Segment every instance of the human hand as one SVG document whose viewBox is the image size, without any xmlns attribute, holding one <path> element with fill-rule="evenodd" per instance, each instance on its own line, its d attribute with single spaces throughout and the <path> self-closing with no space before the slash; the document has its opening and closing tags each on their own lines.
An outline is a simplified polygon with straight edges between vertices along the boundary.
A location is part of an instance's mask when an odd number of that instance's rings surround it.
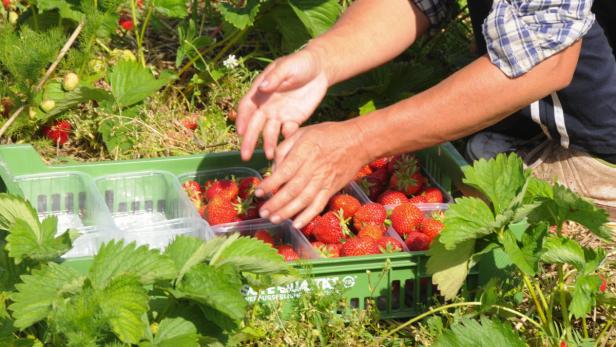
<svg viewBox="0 0 616 347">
<path fill-rule="evenodd" d="M 274 223 L 278 223 L 283 220 L 297 215 L 293 224 L 300 229 L 323 210 L 328 202 L 329 198 L 351 181 L 361 166 L 370 161 L 370 157 L 362 142 L 361 132 L 353 120 L 343 122 L 328 122 L 301 128 L 292 136 L 283 141 L 276 149 L 275 166 L 272 175 L 264 179 L 256 192 L 257 196 L 262 196 L 278 190 L 260 209 L 261 216 L 269 219 Z"/>
<path fill-rule="evenodd" d="M 260 134 L 262 133 L 264 150 L 267 158 L 271 160 L 274 156 L 274 152 L 281 132 L 286 139 L 295 133 L 301 124 L 309 118 L 325 95 L 329 84 L 325 73 L 317 54 L 306 48 L 295 53 L 278 59 L 272 63 L 256 78 L 247 94 L 239 102 L 236 126 L 238 134 L 243 137 L 241 148 L 241 154 L 243 161 L 251 158 Z"/>
</svg>

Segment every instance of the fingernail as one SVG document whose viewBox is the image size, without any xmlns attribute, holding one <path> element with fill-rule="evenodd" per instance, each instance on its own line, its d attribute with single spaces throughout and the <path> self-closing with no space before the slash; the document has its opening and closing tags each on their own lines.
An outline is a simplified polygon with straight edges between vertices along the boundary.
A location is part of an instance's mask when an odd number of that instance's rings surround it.
<svg viewBox="0 0 616 347">
<path fill-rule="evenodd" d="M 262 82 L 259 87 L 261 88 L 265 88 L 269 85 L 269 81 L 267 80 L 266 80 Z"/>
<path fill-rule="evenodd" d="M 261 197 L 262 197 L 264 193 L 262 189 L 257 189 L 254 194 L 256 195 L 254 196 Z"/>
<path fill-rule="evenodd" d="M 270 219 L 272 223 L 277 224 L 281 222 L 281 220 L 280 216 L 276 215 L 275 215 L 270 218 Z"/>
<path fill-rule="evenodd" d="M 298 222 L 294 221 L 292 224 L 292 226 L 296 229 L 301 229 L 300 226 L 301 224 Z"/>
<path fill-rule="evenodd" d="M 267 218 L 269 215 L 269 211 L 267 210 L 261 210 L 260 212 L 260 216 L 263 218 Z"/>
</svg>

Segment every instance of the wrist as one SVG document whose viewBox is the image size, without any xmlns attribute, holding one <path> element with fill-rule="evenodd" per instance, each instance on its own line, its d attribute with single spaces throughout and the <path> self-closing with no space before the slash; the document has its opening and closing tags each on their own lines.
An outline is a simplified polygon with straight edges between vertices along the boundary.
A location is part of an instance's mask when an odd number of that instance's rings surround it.
<svg viewBox="0 0 616 347">
<path fill-rule="evenodd" d="M 353 144 L 355 148 L 353 152 L 360 158 L 362 163 L 366 164 L 375 160 L 381 157 L 379 145 L 375 141 L 371 140 L 375 138 L 373 133 L 375 129 L 370 128 L 370 126 L 364 122 L 364 117 L 356 117 L 346 121 L 353 132 L 354 143 Z"/>
<path fill-rule="evenodd" d="M 317 38 L 317 39 L 310 40 L 302 50 L 310 54 L 313 58 L 318 66 L 318 70 L 323 73 L 328 84 L 329 88 L 337 82 L 335 67 L 330 63 L 332 60 L 327 58 L 330 56 L 326 45 Z"/>
</svg>

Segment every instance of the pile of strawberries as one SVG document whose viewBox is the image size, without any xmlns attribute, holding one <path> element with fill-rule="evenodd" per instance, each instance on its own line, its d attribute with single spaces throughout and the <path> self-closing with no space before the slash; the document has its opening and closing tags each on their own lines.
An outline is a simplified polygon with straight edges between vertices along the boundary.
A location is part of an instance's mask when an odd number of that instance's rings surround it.
<svg viewBox="0 0 616 347">
<path fill-rule="evenodd" d="M 258 218 L 258 211 L 265 200 L 257 198 L 254 194 L 256 188 L 260 183 L 259 177 L 246 177 L 238 180 L 233 177 L 229 179 L 215 179 L 207 180 L 202 186 L 197 182 L 193 180 L 188 180 L 181 185 L 192 202 L 198 210 L 200 215 L 211 225 L 215 225 L 254 219 Z"/>
<path fill-rule="evenodd" d="M 300 257 L 293 247 L 292 245 L 283 243 L 277 246 L 276 243 L 270 232 L 264 229 L 261 229 L 254 232 L 253 237 L 262 241 L 267 244 L 276 249 L 281 256 L 288 262 L 293 261 L 300 259 Z"/>
<path fill-rule="evenodd" d="M 384 205 L 397 205 L 405 202 L 418 203 L 443 203 L 443 194 L 438 188 L 429 186 L 429 181 L 421 172 L 417 158 L 412 154 L 404 154 L 398 156 L 381 158 L 374 161 L 363 167 L 356 175 L 355 180 L 369 197 L 372 200 Z"/>
<path fill-rule="evenodd" d="M 410 251 L 422 251 L 428 249 L 433 239 L 440 233 L 444 226 L 442 222 L 437 218 L 433 218 L 425 215 L 416 205 L 411 202 L 406 202 L 396 206 L 391 212 L 389 217 L 393 228 L 403 239 Z"/>
<path fill-rule="evenodd" d="M 387 213 L 385 207 L 378 203 L 369 203 L 362 205 L 359 200 L 350 195 L 341 193 L 332 197 L 326 210 L 323 214 L 315 218 L 300 231 L 310 240 L 312 245 L 325 257 L 357 256 L 374 254 L 400 252 L 403 246 L 394 238 L 386 236 L 387 224 Z"/>
</svg>

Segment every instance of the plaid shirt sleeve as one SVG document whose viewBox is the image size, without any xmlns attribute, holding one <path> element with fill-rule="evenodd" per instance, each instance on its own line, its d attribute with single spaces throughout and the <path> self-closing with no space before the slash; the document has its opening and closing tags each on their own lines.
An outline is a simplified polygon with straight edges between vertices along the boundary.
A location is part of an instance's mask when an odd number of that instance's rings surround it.
<svg viewBox="0 0 616 347">
<path fill-rule="evenodd" d="M 452 5 L 455 5 L 455 0 L 413 0 L 416 6 L 425 14 L 433 28 L 438 26 L 451 17 L 452 11 L 455 7 Z"/>
<path fill-rule="evenodd" d="M 591 12 L 592 0 L 494 0 L 491 12 L 483 23 L 483 33 L 486 40 L 488 52 L 491 62 L 495 65 L 509 77 L 517 77 L 527 72 L 543 60 L 561 51 L 581 38 L 590 29 L 594 22 L 594 16 Z"/>
</svg>

